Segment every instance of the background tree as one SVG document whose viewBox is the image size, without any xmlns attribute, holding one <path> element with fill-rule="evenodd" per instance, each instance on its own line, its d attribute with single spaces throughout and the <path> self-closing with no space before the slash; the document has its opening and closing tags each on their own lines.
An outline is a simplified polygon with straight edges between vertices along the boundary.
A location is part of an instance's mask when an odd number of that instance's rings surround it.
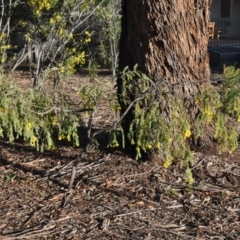
<svg viewBox="0 0 240 240">
<path fill-rule="evenodd" d="M 111 69 L 114 77 L 116 76 L 116 72 L 118 64 L 119 48 L 119 41 L 121 29 L 121 0 L 108 0 L 103 7 L 99 9 L 98 16 L 95 20 L 96 24 L 96 34 L 99 38 L 98 48 L 94 48 L 93 51 L 96 56 L 96 58 L 103 68 L 107 68 Z"/>
<path fill-rule="evenodd" d="M 28 12 L 27 17 L 15 15 L 14 24 L 18 26 L 15 32 L 20 33 L 24 36 L 26 44 L 22 48 L 16 60 L 13 70 L 28 58 L 30 65 L 34 62 L 35 64 L 35 69 L 34 73 L 35 85 L 46 70 L 51 71 L 55 71 L 59 76 L 59 74 L 67 76 L 73 73 L 78 66 L 82 66 L 85 62 L 85 53 L 84 48 L 87 43 L 91 41 L 90 36 L 91 34 L 88 30 L 88 20 L 96 9 L 96 1 L 92 1 L 88 3 L 85 1 L 50 1 L 46 0 L 41 2 L 33 0 L 29 0 L 19 4 L 15 12 Z"/>
</svg>

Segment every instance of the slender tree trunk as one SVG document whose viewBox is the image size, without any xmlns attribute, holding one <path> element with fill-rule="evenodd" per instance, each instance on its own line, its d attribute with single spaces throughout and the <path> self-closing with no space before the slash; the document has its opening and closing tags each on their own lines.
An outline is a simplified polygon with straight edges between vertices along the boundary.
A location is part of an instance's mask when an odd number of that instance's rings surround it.
<svg viewBox="0 0 240 240">
<path fill-rule="evenodd" d="M 210 74 L 209 61 L 207 48 L 208 42 L 208 33 L 209 11 L 211 0 L 122 0 L 122 30 L 120 42 L 119 69 L 122 70 L 128 65 L 131 70 L 135 64 L 138 64 L 138 68 L 155 82 L 162 80 L 174 86 L 174 92 L 187 98 L 193 99 L 201 84 L 209 82 Z M 127 136 L 129 129 L 130 123 L 133 118 L 133 114 L 130 110 L 123 123 L 124 130 Z M 122 94 L 123 81 L 120 77 L 118 80 L 118 95 Z M 189 109 L 193 122 L 197 110 Z M 123 113 L 127 105 L 120 101 Z"/>
</svg>

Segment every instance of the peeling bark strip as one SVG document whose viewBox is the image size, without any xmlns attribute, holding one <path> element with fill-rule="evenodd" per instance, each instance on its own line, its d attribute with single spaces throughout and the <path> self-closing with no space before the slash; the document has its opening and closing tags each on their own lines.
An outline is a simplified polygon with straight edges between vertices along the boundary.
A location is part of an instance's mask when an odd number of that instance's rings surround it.
<svg viewBox="0 0 240 240">
<path fill-rule="evenodd" d="M 120 60 L 119 65 L 121 70 L 126 66 L 132 67 L 138 62 L 139 69 L 145 73 L 155 81 L 163 78 L 168 80 L 172 83 L 176 83 L 188 81 L 208 81 L 210 75 L 208 53 L 207 49 L 208 35 L 209 7 L 212 0 L 122 0 L 122 7 L 123 12 L 122 23 L 122 33 L 120 43 Z"/>
</svg>

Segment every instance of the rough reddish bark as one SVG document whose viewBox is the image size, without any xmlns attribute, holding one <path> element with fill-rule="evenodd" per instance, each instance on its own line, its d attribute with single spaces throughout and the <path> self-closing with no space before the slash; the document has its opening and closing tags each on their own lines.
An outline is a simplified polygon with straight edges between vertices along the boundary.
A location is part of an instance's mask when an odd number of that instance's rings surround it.
<svg viewBox="0 0 240 240">
<path fill-rule="evenodd" d="M 169 84 L 174 85 L 174 94 L 178 93 L 189 101 L 189 97 L 192 101 L 201 84 L 209 81 L 210 73 L 208 53 L 207 49 L 208 41 L 208 33 L 209 11 L 211 0 L 122 0 L 122 30 L 120 42 L 120 46 L 119 67 L 120 71 L 127 66 L 131 68 L 138 63 L 138 68 L 155 82 L 163 80 Z M 124 119 L 123 126 L 126 136 L 133 117 L 131 110 Z M 120 77 L 117 82 L 118 88 L 118 94 L 121 95 L 122 91 L 122 80 Z M 197 109 L 188 109 L 193 122 L 196 115 Z M 120 102 L 123 113 L 127 106 L 125 103 Z"/>
<path fill-rule="evenodd" d="M 208 38 L 207 26 L 209 19 L 209 10 L 210 0 L 123 0 L 122 3 L 122 32 L 120 44 L 120 70 L 127 66 L 133 67 L 138 62 L 139 69 L 145 73 L 154 80 L 165 78 L 172 82 L 187 81 L 201 81 L 209 79 L 209 64 L 207 48 Z"/>
</svg>

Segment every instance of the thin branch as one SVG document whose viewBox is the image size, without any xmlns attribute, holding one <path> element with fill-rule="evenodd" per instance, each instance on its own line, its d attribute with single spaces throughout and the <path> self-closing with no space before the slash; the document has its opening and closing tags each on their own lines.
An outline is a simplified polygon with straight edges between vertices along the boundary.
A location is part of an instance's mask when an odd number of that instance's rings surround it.
<svg viewBox="0 0 240 240">
<path fill-rule="evenodd" d="M 31 110 L 29 111 L 31 112 L 38 115 L 45 115 L 50 113 L 54 111 L 63 112 L 63 111 L 66 112 L 89 112 L 89 111 L 93 112 L 95 110 L 91 108 L 84 109 L 74 110 L 65 110 L 61 108 L 57 107 L 52 107 L 52 108 L 44 112 L 38 112 Z"/>
</svg>

